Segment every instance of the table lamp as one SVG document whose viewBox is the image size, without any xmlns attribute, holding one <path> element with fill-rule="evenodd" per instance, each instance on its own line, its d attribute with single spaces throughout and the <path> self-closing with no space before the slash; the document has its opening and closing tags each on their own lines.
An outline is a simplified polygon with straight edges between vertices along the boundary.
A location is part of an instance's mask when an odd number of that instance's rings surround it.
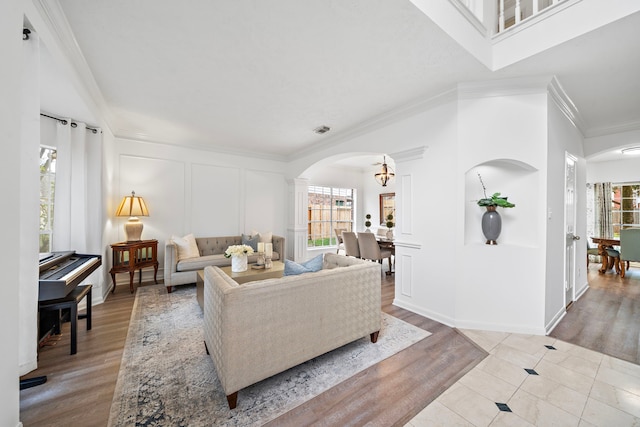
<svg viewBox="0 0 640 427">
<path fill-rule="evenodd" d="M 124 196 L 116 212 L 116 216 L 121 217 L 129 217 L 129 219 L 124 226 L 126 242 L 141 241 L 141 234 L 144 226 L 137 216 L 149 216 L 149 211 L 142 197 L 136 196 L 134 191 L 132 191 L 131 196 Z"/>
</svg>

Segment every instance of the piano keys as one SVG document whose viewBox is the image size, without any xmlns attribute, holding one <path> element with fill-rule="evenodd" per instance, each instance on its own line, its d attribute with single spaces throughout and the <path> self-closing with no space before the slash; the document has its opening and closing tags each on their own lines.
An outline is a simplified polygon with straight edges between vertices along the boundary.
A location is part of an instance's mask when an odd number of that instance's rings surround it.
<svg viewBox="0 0 640 427">
<path fill-rule="evenodd" d="M 101 265 L 101 255 L 92 255 L 76 254 L 75 251 L 62 251 L 41 255 L 39 265 L 39 294 L 38 301 L 46 301 L 66 297 L 72 290 Z"/>
</svg>

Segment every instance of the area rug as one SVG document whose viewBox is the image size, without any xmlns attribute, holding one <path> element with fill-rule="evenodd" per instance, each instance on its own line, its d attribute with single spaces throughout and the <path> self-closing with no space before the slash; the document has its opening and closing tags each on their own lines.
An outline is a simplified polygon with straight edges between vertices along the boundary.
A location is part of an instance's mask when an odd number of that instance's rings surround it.
<svg viewBox="0 0 640 427">
<path fill-rule="evenodd" d="M 381 313 L 382 325 L 378 341 L 375 345 L 366 337 L 239 391 L 237 409 L 230 410 L 216 374 L 212 361 L 205 351 L 203 333 L 203 316 L 195 295 L 195 286 L 179 286 L 170 294 L 161 286 L 138 287 L 108 422 L 108 426 L 256 426 L 264 424 L 365 369 L 427 337 L 430 333 L 391 316 Z"/>
</svg>

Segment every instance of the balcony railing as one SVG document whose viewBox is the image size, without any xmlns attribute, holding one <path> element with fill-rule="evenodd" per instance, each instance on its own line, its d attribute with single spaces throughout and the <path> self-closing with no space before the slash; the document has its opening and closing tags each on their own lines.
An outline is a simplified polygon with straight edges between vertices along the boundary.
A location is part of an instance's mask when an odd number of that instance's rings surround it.
<svg viewBox="0 0 640 427">
<path fill-rule="evenodd" d="M 498 0 L 498 33 L 499 33 L 512 26 L 520 23 L 520 22 L 533 17 L 550 7 L 563 2 L 567 0 Z"/>
</svg>

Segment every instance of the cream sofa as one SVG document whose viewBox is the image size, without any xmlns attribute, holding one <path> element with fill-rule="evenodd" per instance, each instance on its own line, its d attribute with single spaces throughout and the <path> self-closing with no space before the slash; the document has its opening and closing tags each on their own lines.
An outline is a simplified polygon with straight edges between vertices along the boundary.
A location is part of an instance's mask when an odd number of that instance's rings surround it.
<svg viewBox="0 0 640 427">
<path fill-rule="evenodd" d="M 317 272 L 252 282 L 239 285 L 217 267 L 207 267 L 204 271 L 204 335 L 207 352 L 211 357 L 231 409 L 235 408 L 239 390 L 360 338 L 370 335 L 371 341 L 376 342 L 381 324 L 381 264 L 329 253 L 324 255 L 324 268 Z"/>
<path fill-rule="evenodd" d="M 207 266 L 227 266 L 231 264 L 231 259 L 224 256 L 224 252 L 229 246 L 242 244 L 242 236 L 224 236 L 222 237 L 203 237 L 195 239 L 200 253 L 199 257 L 178 260 L 177 254 L 178 252 L 175 243 L 169 238 L 165 243 L 164 266 L 164 283 L 167 288 L 168 292 L 172 292 L 172 287 L 178 285 L 196 283 L 197 277 L 197 271 L 203 269 Z M 285 256 L 285 238 L 280 236 L 272 235 L 273 253 L 272 260 L 282 260 Z M 249 263 L 257 262 L 257 253 L 249 257 Z"/>
</svg>

